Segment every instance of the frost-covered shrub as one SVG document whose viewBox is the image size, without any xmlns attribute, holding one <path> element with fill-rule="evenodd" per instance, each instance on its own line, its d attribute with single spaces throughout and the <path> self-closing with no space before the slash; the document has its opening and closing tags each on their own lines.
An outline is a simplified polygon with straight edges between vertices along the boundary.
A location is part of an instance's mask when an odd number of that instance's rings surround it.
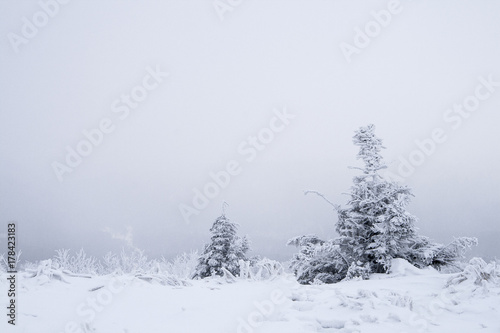
<svg viewBox="0 0 500 333">
<path fill-rule="evenodd" d="M 411 245 L 404 258 L 406 259 L 415 266 L 421 268 L 431 266 L 437 269 L 440 269 L 445 266 L 457 265 L 457 262 L 465 257 L 465 252 L 470 248 L 477 245 L 478 242 L 476 238 L 470 237 L 465 237 L 455 238 L 452 242 L 447 245 L 431 242 L 429 238 L 424 236 L 417 236 L 411 239 Z"/>
<path fill-rule="evenodd" d="M 121 269 L 124 273 L 130 273 L 132 274 L 148 272 L 151 269 L 153 262 L 149 261 L 143 250 L 135 249 L 126 253 L 125 249 L 120 252 L 119 261 Z"/>
<path fill-rule="evenodd" d="M 135 250 L 131 252 L 122 251 L 118 257 L 109 253 L 106 257 L 106 261 L 113 265 L 113 272 L 120 274 L 128 274 L 133 275 L 138 279 L 151 283 L 158 283 L 162 285 L 177 286 L 186 286 L 191 285 L 187 280 L 191 277 L 197 264 L 198 256 L 196 251 L 189 253 L 184 253 L 176 257 L 171 262 L 164 258 L 160 260 L 150 260 L 144 255 L 143 251 Z"/>
<path fill-rule="evenodd" d="M 149 261 L 143 250 L 135 249 L 127 251 L 123 248 L 119 255 L 110 252 L 105 255 L 101 264 L 101 274 L 109 274 L 113 273 L 122 274 L 132 274 L 145 273 L 150 271 L 155 265 L 155 261 Z"/>
<path fill-rule="evenodd" d="M 198 262 L 199 255 L 197 251 L 192 251 L 189 253 L 184 253 L 175 257 L 172 261 L 168 261 L 164 258 L 162 258 L 161 267 L 167 272 L 171 275 L 184 279 L 189 279 L 195 273 Z"/>
<path fill-rule="evenodd" d="M 39 284 L 43 284 L 53 280 L 59 281 L 63 282 L 68 283 L 68 282 L 65 276 L 66 275 L 60 268 L 58 264 L 51 259 L 41 261 L 36 269 L 27 269 L 25 277 L 30 278 L 36 278 Z"/>
<path fill-rule="evenodd" d="M 28 261 L 24 261 L 21 265 L 21 270 L 24 271 L 29 270 L 36 269 L 40 263 L 39 261 L 33 261 L 35 262 Z"/>
<path fill-rule="evenodd" d="M 280 262 L 267 258 L 253 257 L 249 261 L 239 260 L 239 264 L 240 278 L 246 279 L 259 280 L 265 280 L 272 279 L 283 274 L 284 272 L 284 267 Z"/>
<path fill-rule="evenodd" d="M 127 251 L 124 249 L 118 254 L 108 253 L 100 260 L 92 256 L 87 255 L 85 251 L 81 249 L 73 255 L 69 249 L 61 249 L 56 251 L 53 262 L 56 267 L 76 274 L 82 274 L 101 275 L 114 273 L 121 274 L 129 274 L 144 273 L 150 271 L 155 264 L 154 261 L 149 260 L 142 250 L 134 249 Z"/>
<path fill-rule="evenodd" d="M 456 285 L 468 281 L 480 286 L 484 286 L 491 283 L 491 284 L 498 285 L 500 284 L 500 268 L 495 261 L 487 263 L 481 258 L 474 257 L 469 262 L 469 263 L 462 272 L 451 278 L 447 281 L 447 286 Z"/>
<path fill-rule="evenodd" d="M 90 278 L 95 275 L 105 275 L 109 274 L 122 275 L 131 275 L 138 279 L 152 283 L 155 282 L 164 285 L 181 286 L 190 285 L 186 280 L 190 279 L 194 273 L 197 265 L 199 257 L 196 251 L 181 254 L 170 260 L 163 258 L 161 260 L 149 259 L 142 250 L 136 249 L 122 250 L 117 254 L 109 252 L 100 260 L 86 254 L 83 248 L 73 255 L 69 249 L 59 249 L 52 259 L 42 261 L 39 263 L 32 263 L 26 262 L 23 266 L 23 270 L 28 273 L 28 277 L 45 277 L 46 281 L 57 279 L 63 281 L 65 277 L 77 277 Z M 3 267 L 5 258 L 0 256 L 0 263 Z M 271 267 L 270 262 L 267 266 Z"/>
<path fill-rule="evenodd" d="M 321 283 L 334 283 L 344 279 L 347 273 L 348 266 L 348 262 L 341 254 L 339 245 L 332 241 L 325 242 L 313 235 L 295 237 L 288 241 L 287 245 L 293 245 L 300 248 L 300 252 L 293 257 L 290 266 L 297 278 L 298 282 L 302 284 Z"/>
<path fill-rule="evenodd" d="M 280 275 L 285 271 L 281 263 L 275 260 L 272 260 L 268 258 L 264 258 L 254 263 L 251 267 L 256 272 L 254 275 L 259 277 L 262 279 L 269 279 Z"/>
<path fill-rule="evenodd" d="M 20 268 L 20 258 L 22 254 L 22 250 L 19 250 L 14 258 L 13 257 L 14 261 L 9 264 L 9 260 L 12 260 L 12 257 L 10 257 L 6 254 L 5 253 L 0 255 L 0 272 L 6 272 L 10 270 L 15 270 L 19 268 Z M 13 269 L 8 267 L 13 266 L 14 269 Z"/>
<path fill-rule="evenodd" d="M 363 264 L 363 263 L 359 261 L 357 262 L 352 262 L 348 269 L 346 276 L 344 280 L 365 280 L 369 279 L 370 271 L 371 273 L 370 265 L 367 263 Z"/>
<path fill-rule="evenodd" d="M 109 274 L 117 272 L 123 272 L 120 262 L 120 257 L 115 254 L 111 252 L 107 252 L 109 253 L 106 253 L 101 261 L 100 272 L 100 274 L 104 275 L 105 274 Z"/>
<path fill-rule="evenodd" d="M 75 255 L 71 255 L 69 249 L 60 249 L 56 250 L 56 254 L 53 259 L 53 264 L 56 266 L 54 267 L 69 271 L 73 273 L 80 274 L 97 274 L 100 269 L 99 262 L 96 258 L 92 256 L 88 256 L 83 249 L 80 249 Z"/>
<path fill-rule="evenodd" d="M 70 251 L 69 249 L 59 249 L 57 250 L 56 251 L 56 255 L 54 255 L 53 259 L 54 263 L 58 265 L 58 267 L 69 270 L 71 271 L 72 269 Z"/>
</svg>

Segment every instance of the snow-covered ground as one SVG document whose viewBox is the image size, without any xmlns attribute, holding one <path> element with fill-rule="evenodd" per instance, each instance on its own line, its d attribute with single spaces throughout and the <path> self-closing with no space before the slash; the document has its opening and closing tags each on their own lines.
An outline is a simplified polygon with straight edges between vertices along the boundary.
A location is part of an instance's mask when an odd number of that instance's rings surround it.
<svg viewBox="0 0 500 333">
<path fill-rule="evenodd" d="M 92 278 L 64 276 L 62 281 L 55 276 L 40 275 L 29 279 L 27 272 L 18 275 L 18 314 L 16 327 L 7 324 L 4 314 L 0 326 L 0 332 L 59 333 L 68 332 L 139 333 L 171 332 L 208 333 L 236 332 L 241 333 L 264 332 L 268 333 L 341 332 L 500 332 L 500 286 L 496 283 L 475 284 L 473 278 L 447 286 L 449 280 L 458 274 L 443 274 L 431 269 L 419 270 L 401 260 L 394 260 L 392 274 L 372 275 L 370 280 L 346 281 L 331 285 L 299 285 L 291 275 L 282 275 L 274 279 L 257 281 L 237 279 L 233 281 L 222 278 L 189 281 L 184 285 L 172 286 L 131 276 L 96 276 Z M 1 279 L 1 290 L 7 290 L 7 281 L 4 273 Z"/>
</svg>

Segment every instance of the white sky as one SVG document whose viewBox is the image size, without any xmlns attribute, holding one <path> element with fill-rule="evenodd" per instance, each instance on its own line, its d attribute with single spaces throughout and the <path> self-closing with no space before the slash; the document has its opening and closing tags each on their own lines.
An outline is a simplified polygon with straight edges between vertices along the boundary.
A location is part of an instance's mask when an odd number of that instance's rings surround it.
<svg viewBox="0 0 500 333">
<path fill-rule="evenodd" d="M 429 139 L 434 128 L 442 128 L 448 137 L 406 181 L 416 194 L 409 210 L 418 217 L 420 232 L 444 243 L 461 235 L 479 236 L 480 245 L 474 253 L 489 257 L 500 257 L 498 215 L 500 205 L 498 136 L 500 87 L 455 129 L 442 118 L 446 111 L 473 94 L 481 76 L 500 82 L 500 3 L 492 1 L 403 1 L 402 8 L 369 44 L 347 62 L 339 47 L 342 42 L 353 44 L 356 26 L 362 29 L 374 18 L 369 13 L 387 8 L 389 1 L 284 1 L 244 0 L 220 19 L 211 1 L 73 1 L 63 6 L 16 54 L 9 40 L 9 32 L 22 36 L 23 17 L 31 18 L 42 9 L 37 1 L 0 1 L 0 217 L 3 224 L 15 219 L 19 224 L 18 239 L 26 259 L 52 256 L 56 248 L 84 248 L 96 256 L 126 245 L 109 230 L 125 236 L 132 229 L 134 246 L 144 249 L 152 256 L 169 256 L 200 247 L 209 239 L 208 229 L 220 213 L 222 200 L 228 201 L 227 216 L 240 224 L 240 231 L 252 238 L 254 253 L 286 260 L 294 250 L 285 246 L 286 240 L 297 235 L 312 233 L 332 238 L 337 215 L 319 198 L 303 196 L 303 190 L 314 189 L 325 193 L 332 201 L 344 204 L 354 171 L 347 166 L 360 166 L 351 138 L 356 128 L 373 122 L 387 149 L 383 152 L 391 171 L 396 172 L 400 156 L 407 158 L 416 148 L 415 140 Z M 179 211 L 179 204 L 191 205 L 194 188 L 202 189 L 210 180 L 209 173 L 221 171 L 230 160 L 238 160 L 243 171 L 187 225 Z M 54 161 L 64 163 L 67 145 L 75 148 L 84 137 L 81 131 L 96 128 L 104 117 L 111 119 L 116 128 L 60 183 L 51 166 Z M 249 163 L 238 151 L 238 145 L 267 126 L 275 110 L 285 108 L 297 117 Z M 111 104 L 143 81 L 148 66 L 170 73 L 123 121 L 111 109 Z"/>
</svg>

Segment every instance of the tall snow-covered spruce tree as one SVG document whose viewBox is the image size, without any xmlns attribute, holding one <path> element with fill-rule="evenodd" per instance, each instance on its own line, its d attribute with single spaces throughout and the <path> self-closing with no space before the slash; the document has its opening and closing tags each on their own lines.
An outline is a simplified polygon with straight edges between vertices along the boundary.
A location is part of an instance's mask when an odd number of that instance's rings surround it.
<svg viewBox="0 0 500 333">
<path fill-rule="evenodd" d="M 211 243 L 206 245 L 202 254 L 199 258 L 194 278 L 203 278 L 215 275 L 223 276 L 225 269 L 233 275 L 239 275 L 239 260 L 247 260 L 246 253 L 249 249 L 249 242 L 246 236 L 241 238 L 237 234 L 237 225 L 229 220 L 226 216 L 223 207 L 223 212 L 221 216 L 216 219 L 210 230 L 211 234 Z"/>
<path fill-rule="evenodd" d="M 379 172 L 386 167 L 380 154 L 383 148 L 381 140 L 375 136 L 373 124 L 358 130 L 353 138 L 354 144 L 360 147 L 357 158 L 363 160 L 365 166 L 361 170 L 362 174 L 354 177 L 347 207 L 338 209 L 338 221 L 336 229 L 340 237 L 340 247 L 351 261 L 358 261 L 369 264 L 373 272 L 386 272 L 390 266 L 391 259 L 405 257 L 408 252 L 411 241 L 415 235 L 415 217 L 406 211 L 406 207 L 409 203 L 412 194 L 410 189 L 395 182 L 384 179 Z"/>
<path fill-rule="evenodd" d="M 428 238 L 416 234 L 415 219 L 406 209 L 412 195 L 410 188 L 383 177 L 380 171 L 386 168 L 380 153 L 383 148 L 382 142 L 375 134 L 373 124 L 356 130 L 352 142 L 360 148 L 357 157 L 364 162 L 363 168 L 353 167 L 363 173 L 353 178 L 353 185 L 350 190 L 349 199 L 345 208 L 332 203 L 321 193 L 314 191 L 306 191 L 306 193 L 316 193 L 333 206 L 338 216 L 336 230 L 339 236 L 334 240 L 323 241 L 313 235 L 293 238 L 287 243 L 301 248 L 301 252 L 293 257 L 291 265 L 300 283 L 328 283 L 337 282 L 345 278 L 367 278 L 370 273 L 379 273 L 388 272 L 393 258 L 404 258 L 419 268 L 431 265 L 437 268 L 452 264 L 463 256 L 465 250 L 477 243 L 477 239 L 465 237 L 458 238 L 446 246 L 430 242 Z"/>
</svg>

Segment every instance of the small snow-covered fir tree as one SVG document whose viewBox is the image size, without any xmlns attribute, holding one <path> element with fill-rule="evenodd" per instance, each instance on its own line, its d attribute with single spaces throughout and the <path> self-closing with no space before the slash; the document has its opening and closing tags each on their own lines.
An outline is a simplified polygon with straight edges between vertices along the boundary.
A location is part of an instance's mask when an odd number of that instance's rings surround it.
<svg viewBox="0 0 500 333">
<path fill-rule="evenodd" d="M 223 275 L 223 269 L 225 269 L 235 276 L 239 274 L 239 260 L 246 260 L 246 253 L 249 249 L 249 242 L 246 236 L 242 238 L 237 236 L 237 225 L 229 220 L 225 215 L 224 209 L 222 215 L 216 219 L 210 230 L 211 234 L 211 243 L 206 245 L 202 254 L 199 259 L 194 278 L 203 278 L 215 275 Z"/>
<path fill-rule="evenodd" d="M 384 148 L 382 142 L 374 133 L 375 126 L 370 125 L 357 130 L 353 139 L 354 144 L 360 147 L 357 158 L 363 160 L 365 168 L 358 168 L 364 173 L 354 177 L 349 200 L 346 208 L 338 209 L 338 221 L 336 229 L 339 234 L 341 247 L 351 262 L 370 263 L 374 272 L 384 272 L 388 270 L 392 258 L 402 257 L 407 253 L 411 239 L 415 234 L 415 217 L 406 211 L 406 207 L 409 203 L 412 194 L 409 188 L 383 178 L 378 172 L 386 167 L 379 152 Z"/>
</svg>

